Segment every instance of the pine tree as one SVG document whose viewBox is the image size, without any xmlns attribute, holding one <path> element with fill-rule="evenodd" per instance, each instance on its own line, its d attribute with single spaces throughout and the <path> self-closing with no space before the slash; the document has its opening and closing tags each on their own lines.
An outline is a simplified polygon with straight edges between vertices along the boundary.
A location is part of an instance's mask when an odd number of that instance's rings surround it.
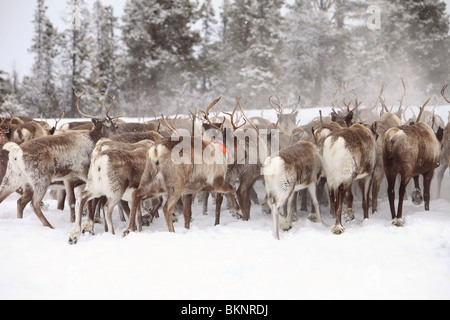
<svg viewBox="0 0 450 320">
<path fill-rule="evenodd" d="M 220 88 L 224 90 L 226 96 L 231 98 L 230 103 L 234 96 L 238 94 L 248 99 L 252 106 L 260 107 L 267 102 L 269 95 L 273 94 L 278 92 L 279 78 L 279 68 L 280 64 L 279 53 L 282 47 L 280 33 L 280 27 L 282 23 L 281 8 L 285 2 L 280 0 L 272 1 L 238 0 L 232 2 L 224 2 L 222 16 L 222 41 L 219 46 L 217 59 L 222 62 L 219 70 L 221 76 L 219 83 Z"/>
<path fill-rule="evenodd" d="M 35 26 L 35 35 L 33 38 L 33 43 L 30 51 L 35 54 L 35 60 L 32 69 L 32 74 L 28 82 L 24 83 L 22 101 L 30 114 L 41 113 L 48 117 L 57 115 L 59 111 L 59 105 L 56 92 L 55 83 L 55 68 L 54 63 L 55 59 L 58 54 L 57 48 L 57 32 L 47 17 L 45 13 L 47 9 L 43 0 L 38 0 L 33 22 Z"/>
<path fill-rule="evenodd" d="M 216 49 L 216 46 L 213 41 L 215 29 L 214 28 L 217 23 L 215 16 L 215 11 L 213 6 L 211 0 L 205 0 L 200 9 L 201 29 L 201 38 L 198 61 L 199 59 L 199 70 L 197 73 L 200 77 L 200 91 L 205 92 L 211 89 L 212 85 L 212 79 L 217 69 L 217 61 L 214 61 L 214 53 Z"/>
<path fill-rule="evenodd" d="M 448 80 L 448 75 L 450 71 L 448 55 L 449 49 L 448 42 L 449 24 L 449 17 L 445 13 L 445 2 L 437 0 L 427 0 L 417 1 L 409 0 L 401 1 L 397 0 L 392 2 L 397 6 L 397 10 L 393 13 L 391 22 L 389 27 L 392 32 L 390 42 L 386 44 L 391 55 L 397 55 L 399 59 L 407 60 L 408 64 L 408 69 L 413 70 L 411 79 L 416 88 L 420 88 L 427 96 L 439 91 L 444 81 Z"/>
<path fill-rule="evenodd" d="M 94 48 L 92 56 L 92 64 L 91 77 L 94 84 L 98 91 L 108 92 L 111 89 L 117 89 L 116 77 L 115 73 L 117 56 L 117 49 L 115 33 L 117 18 L 114 17 L 113 8 L 112 6 L 103 6 L 99 0 L 94 3 L 93 18 L 93 22 Z"/>
<path fill-rule="evenodd" d="M 67 27 L 62 36 L 61 44 L 63 52 L 62 63 L 62 68 L 60 74 L 62 85 L 60 100 L 66 110 L 66 117 L 80 117 L 76 105 L 76 98 L 73 91 L 87 91 L 83 98 L 84 104 L 83 109 L 86 113 L 95 114 L 100 113 L 96 89 L 90 86 L 89 77 L 89 71 L 91 67 L 89 61 L 91 54 L 89 50 L 93 41 L 89 34 L 90 19 L 90 15 L 84 0 L 68 0 L 67 5 L 67 14 L 66 19 Z"/>
<path fill-rule="evenodd" d="M 192 74 L 197 68 L 193 53 L 194 45 L 200 42 L 200 37 L 198 32 L 192 30 L 191 25 L 195 22 L 194 5 L 190 0 L 173 0 L 169 1 L 157 0 L 146 1 L 142 0 L 129 0 L 125 6 L 122 31 L 126 57 L 123 61 L 122 69 L 124 82 L 122 86 L 126 90 L 125 97 L 128 102 L 134 104 L 138 114 L 145 114 L 151 109 L 166 110 L 176 108 L 171 102 L 176 92 L 180 92 L 188 81 L 193 83 L 189 85 L 196 85 L 192 78 Z"/>
</svg>

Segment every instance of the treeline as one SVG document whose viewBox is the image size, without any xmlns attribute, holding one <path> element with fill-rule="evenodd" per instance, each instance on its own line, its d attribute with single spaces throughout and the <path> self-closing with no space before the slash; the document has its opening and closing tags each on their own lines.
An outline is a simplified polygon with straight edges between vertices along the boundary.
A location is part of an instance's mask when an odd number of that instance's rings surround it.
<svg viewBox="0 0 450 320">
<path fill-rule="evenodd" d="M 224 0 L 217 14 L 211 0 L 199 2 L 190 0 L 128 0 L 121 18 L 116 16 L 112 7 L 104 5 L 99 0 L 89 9 L 84 0 L 67 0 L 66 29 L 59 32 L 46 15 L 45 0 L 38 0 L 33 20 L 35 29 L 30 49 L 34 56 L 34 63 L 30 74 L 19 80 L 15 71 L 10 74 L 0 70 L 0 110 L 23 115 L 55 117 L 66 111 L 66 117 L 77 117 L 75 91 L 87 91 L 83 97 L 83 110 L 91 114 L 101 114 L 108 102 L 102 92 L 116 97 L 114 113 L 149 117 L 163 113 L 184 112 L 188 109 L 204 108 L 219 95 L 231 107 L 237 94 L 247 101 L 247 108 L 261 108 L 267 106 L 269 96 L 278 95 L 286 107 L 297 102 L 300 95 L 302 107 L 330 104 L 337 87 L 345 83 L 368 105 L 374 105 L 382 83 L 386 84 L 385 95 L 387 104 L 395 105 L 403 90 L 399 77 L 404 77 L 408 90 L 408 104 L 419 104 L 423 99 L 437 93 L 450 80 L 450 57 L 449 20 L 444 2 L 436 0 L 381 0 L 367 1 L 345 0 Z"/>
</svg>

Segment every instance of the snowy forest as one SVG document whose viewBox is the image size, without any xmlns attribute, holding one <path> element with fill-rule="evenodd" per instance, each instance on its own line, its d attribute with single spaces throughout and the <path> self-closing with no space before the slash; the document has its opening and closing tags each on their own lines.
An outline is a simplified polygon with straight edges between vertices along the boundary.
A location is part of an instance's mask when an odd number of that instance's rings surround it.
<svg viewBox="0 0 450 320">
<path fill-rule="evenodd" d="M 34 36 L 29 48 L 35 58 L 31 72 L 20 80 L 16 72 L 9 73 L 0 70 L 0 110 L 26 116 L 59 117 L 64 110 L 67 118 L 78 116 L 74 91 L 86 90 L 82 106 L 89 114 L 102 114 L 105 102 L 102 93 L 107 93 L 116 97 L 113 114 L 123 113 L 127 116 L 144 117 L 185 112 L 189 109 L 202 109 L 219 96 L 231 107 L 237 94 L 247 101 L 247 109 L 259 109 L 267 107 L 270 95 L 278 95 L 285 105 L 295 104 L 301 95 L 301 107 L 305 108 L 331 104 L 336 87 L 345 84 L 357 92 L 359 99 L 368 107 L 375 106 L 382 82 L 385 86 L 386 104 L 395 105 L 403 90 L 400 78 L 404 79 L 408 89 L 408 105 L 419 105 L 427 98 L 438 94 L 443 85 L 450 82 L 450 60 L 449 19 L 444 1 L 434 0 L 376 0 L 368 1 L 344 0 L 223 0 L 217 13 L 211 0 L 127 0 L 122 16 L 117 16 L 111 6 L 106 6 L 97 0 L 91 9 L 83 0 L 67 0 L 66 30 L 57 30 L 47 16 L 45 0 L 37 0 L 33 19 Z"/>
</svg>

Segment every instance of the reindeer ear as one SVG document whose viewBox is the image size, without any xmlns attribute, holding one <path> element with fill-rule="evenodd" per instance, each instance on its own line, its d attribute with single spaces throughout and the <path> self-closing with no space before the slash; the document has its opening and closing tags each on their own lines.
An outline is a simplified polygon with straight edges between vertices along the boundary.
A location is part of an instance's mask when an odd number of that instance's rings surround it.
<svg viewBox="0 0 450 320">
<path fill-rule="evenodd" d="M 351 112 L 345 117 L 345 121 L 348 127 L 350 127 L 352 125 L 353 115 L 353 111 L 349 111 Z"/>
<path fill-rule="evenodd" d="M 376 121 L 371 125 L 371 129 L 374 134 L 377 134 L 377 123 Z"/>
<path fill-rule="evenodd" d="M 442 142 L 443 141 L 444 129 L 441 127 L 439 127 L 436 133 L 436 137 L 439 142 Z"/>
<path fill-rule="evenodd" d="M 335 122 L 338 116 L 336 112 L 333 111 L 331 114 L 331 119 L 334 123 Z"/>
</svg>

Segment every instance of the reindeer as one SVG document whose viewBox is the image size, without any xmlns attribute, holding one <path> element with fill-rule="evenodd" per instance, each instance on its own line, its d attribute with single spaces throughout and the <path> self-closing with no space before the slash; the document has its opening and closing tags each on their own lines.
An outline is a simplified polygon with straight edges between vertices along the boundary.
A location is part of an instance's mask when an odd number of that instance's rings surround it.
<svg viewBox="0 0 450 320">
<path fill-rule="evenodd" d="M 23 186 L 30 185 L 33 195 L 32 194 L 31 204 L 35 213 L 42 222 L 44 226 L 53 228 L 51 224 L 46 219 L 40 207 L 41 202 L 53 180 L 59 180 L 68 181 L 76 179 L 81 179 L 86 181 L 90 162 L 90 157 L 96 143 L 101 137 L 107 137 L 113 135 L 116 129 L 115 120 L 109 116 L 105 119 L 101 119 L 84 114 L 79 108 L 80 99 L 84 92 L 80 95 L 77 95 L 77 108 L 80 114 L 92 118 L 95 128 L 89 132 L 84 131 L 80 132 L 74 131 L 56 136 L 46 136 L 27 141 L 20 145 L 10 142 L 4 145 L 4 149 L 9 151 L 9 157 L 10 167 L 22 176 L 22 182 Z M 74 217 L 74 203 L 71 206 L 71 217 Z"/>
<path fill-rule="evenodd" d="M 283 108 L 279 97 L 277 95 L 277 101 L 272 97 L 269 98 L 269 103 L 272 108 L 276 111 L 277 115 L 277 121 L 275 125 L 275 128 L 280 130 L 290 136 L 292 132 L 297 126 L 297 122 L 298 112 L 299 112 L 298 107 L 300 103 L 301 97 L 299 99 L 292 109 L 291 114 L 284 114 L 284 108 Z"/>
<path fill-rule="evenodd" d="M 442 142 L 443 146 L 441 159 L 441 163 L 437 175 L 437 180 L 438 188 L 437 190 L 439 199 L 441 196 L 441 190 L 442 182 L 444 175 L 445 171 L 450 167 L 450 120 L 448 122 L 444 130 L 443 138 Z M 450 100 L 445 96 L 445 92 L 448 85 L 445 85 L 441 91 L 442 96 L 450 105 Z M 450 119 L 450 111 L 448 115 L 448 120 Z"/>
<path fill-rule="evenodd" d="M 262 164 L 267 157 L 273 142 L 275 147 L 276 134 L 268 131 L 264 140 L 263 135 L 258 128 L 245 114 L 244 110 L 245 104 L 241 105 L 239 96 L 236 96 L 236 104 L 232 113 L 226 113 L 231 119 L 232 130 L 228 129 L 224 130 L 222 125 L 220 128 L 209 119 L 208 114 L 211 106 L 206 110 L 205 117 L 211 127 L 218 130 L 222 133 L 222 143 L 226 150 L 229 156 L 227 173 L 227 180 L 230 184 L 239 183 L 236 193 L 243 220 L 247 222 L 250 218 L 251 202 L 251 197 L 252 193 L 256 194 L 253 189 L 253 185 L 257 179 L 261 178 L 261 168 Z M 240 125 L 236 124 L 235 114 L 238 106 L 244 118 L 244 122 Z M 278 145 L 282 145 L 281 141 Z"/>
<path fill-rule="evenodd" d="M 430 193 L 430 185 L 435 169 L 439 164 L 441 153 L 443 132 L 441 127 L 436 135 L 429 125 L 422 122 L 418 122 L 411 125 L 405 125 L 389 129 L 386 133 L 384 138 L 383 155 L 383 162 L 388 184 L 388 194 L 391 213 L 394 225 L 401 228 L 404 224 L 402 216 L 403 202 L 407 185 L 411 178 L 422 174 L 424 178 L 424 190 L 425 210 L 429 211 Z M 400 181 L 399 196 L 397 214 L 395 210 L 395 181 L 398 174 L 400 175 Z M 419 115 L 418 120 L 421 120 Z"/>
<path fill-rule="evenodd" d="M 393 127 L 401 126 L 403 123 L 397 115 L 390 112 L 387 112 L 382 114 L 378 120 L 372 124 L 372 130 L 377 133 L 376 146 L 376 162 L 373 174 L 372 193 L 372 214 L 377 213 L 378 205 L 378 196 L 381 184 L 385 176 L 383 164 L 383 146 L 384 138 L 386 131 Z"/>
<path fill-rule="evenodd" d="M 104 196 L 106 196 L 106 202 L 107 212 L 105 216 L 106 226 L 105 230 L 114 234 L 114 229 L 112 221 L 112 213 L 114 208 L 123 199 L 127 201 L 131 201 L 130 195 L 139 185 L 142 174 L 145 168 L 147 153 L 150 147 L 154 145 L 154 141 L 150 140 L 145 140 L 132 144 L 124 142 L 119 142 L 108 139 L 102 138 L 97 143 L 91 157 L 91 161 L 86 188 L 80 195 L 80 204 L 77 212 L 75 224 L 70 234 L 69 239 L 69 244 L 76 244 L 80 236 L 82 211 L 87 201 Z M 83 233 L 87 231 L 93 234 L 93 218 L 91 215 L 83 228 Z M 139 230 L 142 229 L 141 219 L 139 219 Z M 141 218 L 140 211 L 138 217 Z"/>
<path fill-rule="evenodd" d="M 364 218 L 368 219 L 368 196 L 371 180 L 376 158 L 375 145 L 375 140 L 371 131 L 363 125 L 359 124 L 355 124 L 348 128 L 344 128 L 339 130 L 331 131 L 328 136 L 324 139 L 323 146 L 323 164 L 330 192 L 330 199 L 331 205 L 336 221 L 332 231 L 335 234 L 340 234 L 344 232 L 341 220 L 343 202 L 345 194 L 349 191 L 353 182 L 358 179 L 363 179 L 363 186 L 362 184 Z"/>
<path fill-rule="evenodd" d="M 211 142 L 198 137 L 181 137 L 163 138 L 149 149 L 146 165 L 139 186 L 132 194 L 132 201 L 129 228 L 123 232 L 123 236 L 135 231 L 135 220 L 137 208 L 142 200 L 162 195 L 167 194 L 167 199 L 163 209 L 169 232 L 175 232 L 173 224 L 172 215 L 175 205 L 183 194 L 189 195 L 204 191 L 232 194 L 234 190 L 230 184 L 226 182 L 226 160 L 223 152 L 219 146 Z M 190 210 L 184 210 L 185 227 L 189 228 L 191 219 Z"/>
<path fill-rule="evenodd" d="M 268 199 L 267 201 L 271 207 L 273 219 L 273 236 L 279 240 L 279 226 L 284 230 L 289 230 L 292 226 L 292 218 L 295 213 L 293 203 L 296 198 L 294 195 L 296 191 L 307 188 L 311 196 L 316 213 L 311 213 L 308 217 L 311 221 L 316 222 L 321 221 L 319 206 L 316 195 L 316 185 L 318 180 L 322 173 L 322 164 L 321 157 L 316 148 L 311 142 L 301 141 L 292 146 L 282 150 L 266 159 L 262 169 Z M 287 218 L 280 223 L 280 208 L 288 201 L 290 201 Z"/>
</svg>

